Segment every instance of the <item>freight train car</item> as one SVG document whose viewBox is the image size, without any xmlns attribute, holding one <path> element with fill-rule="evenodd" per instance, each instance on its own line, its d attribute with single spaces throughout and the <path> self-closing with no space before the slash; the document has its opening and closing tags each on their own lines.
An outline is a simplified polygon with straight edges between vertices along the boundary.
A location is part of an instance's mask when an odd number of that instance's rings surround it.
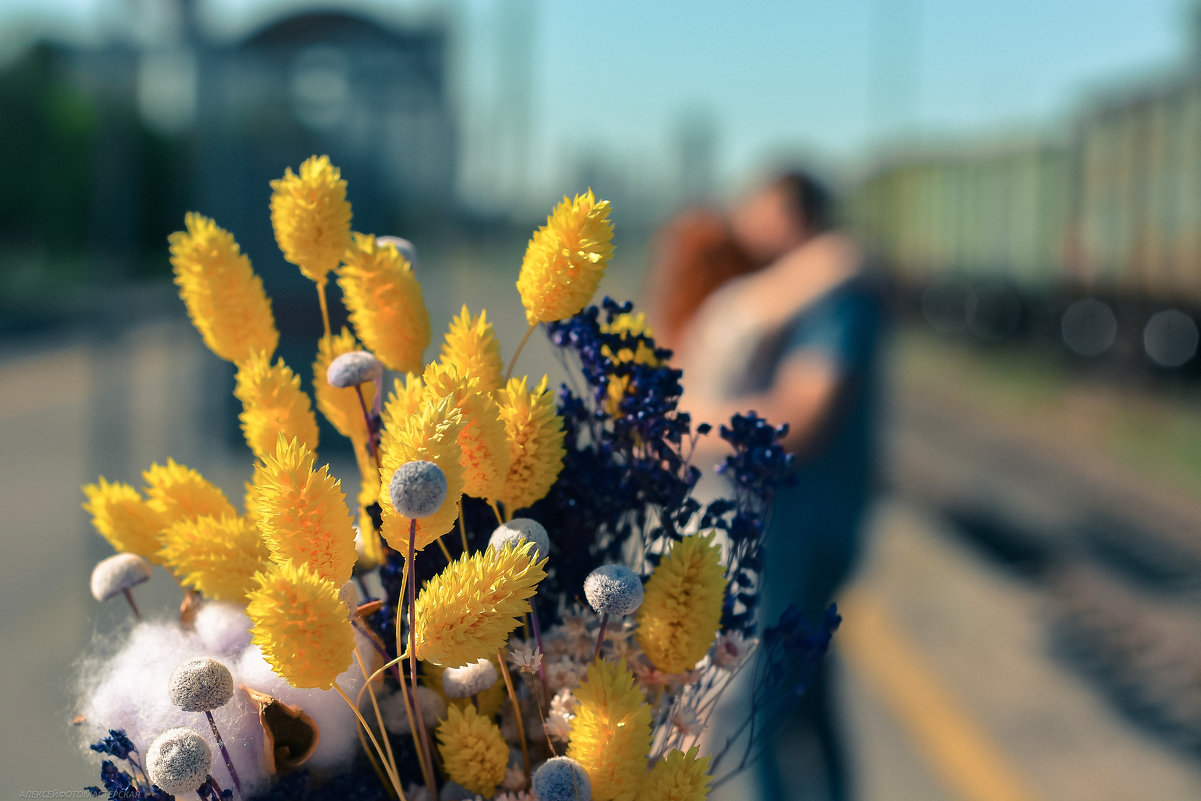
<svg viewBox="0 0 1201 801">
<path fill-rule="evenodd" d="M 1201 75 L 1189 74 L 1136 90 L 1114 93 L 1088 106 L 1077 118 L 1071 135 L 1062 140 L 1036 139 L 908 154 L 887 159 L 863 180 L 852 195 L 851 217 L 857 230 L 885 256 L 900 284 L 932 325 L 946 331 L 965 330 L 992 341 L 1029 333 L 1051 335 L 1080 355 L 1148 360 L 1164 368 L 1199 367 L 1197 320 L 1201 318 Z"/>
</svg>

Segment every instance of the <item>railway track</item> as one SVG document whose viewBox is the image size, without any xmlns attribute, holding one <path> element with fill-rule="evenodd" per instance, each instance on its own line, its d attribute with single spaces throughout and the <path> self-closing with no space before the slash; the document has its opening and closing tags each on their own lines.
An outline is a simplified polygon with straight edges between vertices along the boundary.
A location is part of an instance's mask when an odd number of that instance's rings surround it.
<svg viewBox="0 0 1201 801">
<path fill-rule="evenodd" d="M 943 391 L 906 386 L 896 398 L 891 429 L 889 482 L 894 490 L 936 510 L 954 530 L 992 559 L 1018 573 L 1045 595 L 1048 610 L 1046 630 L 1049 651 L 1073 667 L 1131 719 L 1201 759 L 1201 492 L 1194 497 L 1138 475 L 1104 457 L 1098 449 L 1034 420 L 1003 420 L 974 408 L 962 397 Z"/>
</svg>

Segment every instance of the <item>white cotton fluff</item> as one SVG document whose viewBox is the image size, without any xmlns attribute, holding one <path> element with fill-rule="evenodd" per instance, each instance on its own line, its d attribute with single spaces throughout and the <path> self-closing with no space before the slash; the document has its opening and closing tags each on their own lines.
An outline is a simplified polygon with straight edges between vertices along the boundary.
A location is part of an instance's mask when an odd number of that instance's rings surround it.
<svg viewBox="0 0 1201 801">
<path fill-rule="evenodd" d="M 241 606 L 232 603 L 206 602 L 199 609 L 194 624 L 195 632 L 203 646 L 213 655 L 225 657 L 240 653 L 250 644 L 251 635 L 250 631 L 251 623 Z"/>
<path fill-rule="evenodd" d="M 333 770 L 352 758 L 360 746 L 356 732 L 357 720 L 353 712 L 334 689 L 325 690 L 294 688 L 276 674 L 264 659 L 259 648 L 252 645 L 244 651 L 239 659 L 235 676 L 241 684 L 270 695 L 286 703 L 299 707 L 312 718 L 319 728 L 319 743 L 306 765 L 319 769 Z M 352 699 L 356 698 L 363 683 L 363 675 L 353 657 L 350 667 L 337 678 L 337 683 Z M 356 630 L 355 635 L 356 645 L 370 675 L 382 664 L 371 643 Z M 364 692 L 362 707 L 371 704 Z"/>
<path fill-rule="evenodd" d="M 123 729 L 143 756 L 151 742 L 164 731 L 176 727 L 187 727 L 201 734 L 218 754 L 217 746 L 204 713 L 185 712 L 172 703 L 168 689 L 170 675 L 186 659 L 213 655 L 196 633 L 183 630 L 175 621 L 144 621 L 134 626 L 124 644 L 117 653 L 97 664 L 85 664 L 81 672 L 84 684 L 82 693 L 84 724 L 79 727 L 83 748 L 103 737 L 109 729 Z M 243 693 L 235 692 L 231 700 L 212 713 L 245 788 L 249 791 L 266 783 L 262 757 L 262 734 L 255 707 Z M 223 759 L 217 758 L 212 768 L 213 775 L 222 787 L 233 785 Z M 243 683 L 237 672 L 233 671 L 234 685 Z"/>
<path fill-rule="evenodd" d="M 380 700 L 381 717 L 388 731 L 399 736 L 410 736 L 411 732 L 405 700 L 400 691 Z M 427 687 L 418 685 L 415 692 L 421 719 L 426 728 L 434 728 L 447 714 L 447 704 L 436 692 Z"/>
</svg>

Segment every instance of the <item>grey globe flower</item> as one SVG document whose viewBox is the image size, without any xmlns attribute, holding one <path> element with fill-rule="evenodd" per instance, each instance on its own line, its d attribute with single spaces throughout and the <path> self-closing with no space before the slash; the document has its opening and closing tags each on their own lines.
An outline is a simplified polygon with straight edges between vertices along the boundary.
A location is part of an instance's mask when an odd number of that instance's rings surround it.
<svg viewBox="0 0 1201 801">
<path fill-rule="evenodd" d="M 426 461 L 413 461 L 401 465 L 394 473 L 390 483 L 389 492 L 392 503 L 397 512 L 406 517 L 416 519 L 427 517 L 435 513 L 442 505 L 446 498 L 448 487 L 444 472 L 436 464 Z"/>
<path fill-rule="evenodd" d="M 348 388 L 381 378 L 382 372 L 382 366 L 378 359 L 371 353 L 367 351 L 352 351 L 340 355 L 333 359 L 327 369 L 327 380 L 330 385 L 339 388 Z"/>
<path fill-rule="evenodd" d="M 586 771 L 580 763 L 568 757 L 559 756 L 549 759 L 532 774 L 532 790 L 539 801 L 591 801 L 591 786 L 590 779 Z"/>
<path fill-rule="evenodd" d="M 586 578 L 584 584 L 585 596 L 597 614 L 625 615 L 633 613 L 641 605 L 644 595 L 643 585 L 639 577 L 631 569 L 619 564 L 607 564 L 595 569 Z"/>
<path fill-rule="evenodd" d="M 497 681 L 498 675 L 497 669 L 488 658 L 483 658 L 462 667 L 450 668 L 444 671 L 442 679 L 444 692 L 449 698 L 463 698 L 480 693 L 489 688 Z"/>
<path fill-rule="evenodd" d="M 549 555 L 549 538 L 546 530 L 538 521 L 528 518 L 515 518 L 495 528 L 490 538 L 489 546 L 498 551 L 506 546 L 517 547 L 526 542 L 531 542 L 535 545 L 533 556 L 536 562 Z"/>
<path fill-rule="evenodd" d="M 161 789 L 174 795 L 196 792 L 207 780 L 212 765 L 212 752 L 208 743 L 200 734 L 189 728 L 180 727 L 164 731 L 150 745 L 146 754 L 146 771 L 151 781 Z"/>
<path fill-rule="evenodd" d="M 151 564 L 138 554 L 122 553 L 107 558 L 98 563 L 93 570 L 90 584 L 92 594 L 97 601 L 103 601 L 148 580 L 151 575 Z"/>
<path fill-rule="evenodd" d="M 168 687 L 169 696 L 173 704 L 185 711 L 194 712 L 210 711 L 225 705 L 231 699 L 233 692 L 233 681 L 231 673 L 225 665 L 210 657 L 198 657 L 186 661 L 178 666 L 169 678 Z"/>
</svg>

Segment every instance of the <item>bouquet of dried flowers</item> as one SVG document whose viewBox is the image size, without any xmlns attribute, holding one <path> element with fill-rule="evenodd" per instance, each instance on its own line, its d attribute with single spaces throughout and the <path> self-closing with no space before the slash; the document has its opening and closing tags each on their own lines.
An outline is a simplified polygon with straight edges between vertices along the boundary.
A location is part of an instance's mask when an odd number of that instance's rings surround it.
<svg viewBox="0 0 1201 801">
<path fill-rule="evenodd" d="M 279 341 L 270 299 L 231 234 L 195 212 L 169 240 L 176 281 L 189 315 L 212 352 L 235 365 L 241 427 L 255 460 L 241 510 L 198 472 L 171 460 L 145 470 L 143 488 L 103 479 L 84 488 L 93 525 L 119 552 L 96 566 L 91 586 L 98 601 L 123 594 L 135 618 L 118 647 L 82 681 L 80 730 L 104 760 L 95 794 L 124 799 L 207 798 L 696 800 L 747 763 L 770 730 L 768 710 L 786 708 L 826 649 L 838 615 L 811 626 L 792 613 L 757 631 L 756 602 L 764 558 L 762 536 L 771 493 L 789 474 L 778 431 L 751 413 L 719 428 L 731 452 L 721 467 L 733 496 L 703 504 L 692 495 L 701 471 L 689 463 L 697 438 L 711 433 L 679 410 L 680 375 L 629 303 L 589 306 L 613 251 L 609 204 L 588 193 L 563 200 L 530 239 L 516 283 L 530 328 L 506 365 L 487 313 L 464 310 L 450 324 L 436 361 L 424 363 L 432 334 L 410 242 L 352 232 L 345 182 L 326 157 L 314 157 L 272 184 L 271 217 L 281 252 L 316 286 L 325 334 L 316 345 L 311 398 L 290 366 L 273 356 Z M 522 345 L 541 326 L 572 371 L 572 381 L 554 394 L 547 379 L 512 374 Z M 319 412 L 351 443 L 362 483 L 350 502 L 339 481 L 317 458 Z M 179 616 L 141 618 L 132 589 L 151 576 L 153 564 L 170 571 L 185 593 Z M 705 727 L 722 693 L 740 673 L 748 677 L 750 700 L 742 719 L 715 736 Z M 331 331 L 326 287 L 335 276 L 352 327 Z"/>
</svg>

